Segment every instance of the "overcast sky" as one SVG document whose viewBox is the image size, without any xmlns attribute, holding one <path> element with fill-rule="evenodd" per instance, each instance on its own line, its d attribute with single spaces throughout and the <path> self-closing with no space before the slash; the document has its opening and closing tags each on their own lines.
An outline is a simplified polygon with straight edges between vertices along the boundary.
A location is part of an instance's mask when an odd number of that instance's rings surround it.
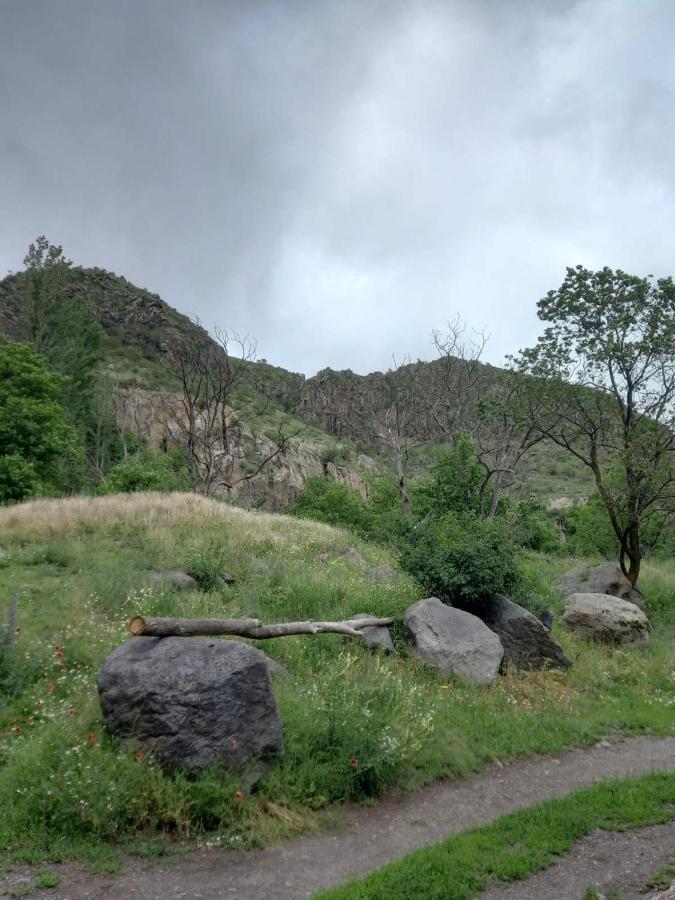
<svg viewBox="0 0 675 900">
<path fill-rule="evenodd" d="M 43 232 L 77 263 L 111 269 L 203 321 L 256 335 L 260 357 L 308 375 L 325 366 L 365 372 L 388 367 L 395 357 L 432 358 L 429 334 L 456 314 L 492 334 L 487 357 L 494 362 L 537 338 L 536 300 L 561 282 L 565 265 L 613 266 L 639 274 L 675 274 L 675 3 L 668 0 L 278 0 L 0 0 L 0 273 L 19 269 L 29 241 Z"/>
</svg>

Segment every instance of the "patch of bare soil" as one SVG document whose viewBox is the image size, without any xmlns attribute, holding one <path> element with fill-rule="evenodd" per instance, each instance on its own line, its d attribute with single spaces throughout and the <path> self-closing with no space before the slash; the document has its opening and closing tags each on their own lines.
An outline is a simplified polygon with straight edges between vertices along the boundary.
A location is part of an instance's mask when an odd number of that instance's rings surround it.
<svg viewBox="0 0 675 900">
<path fill-rule="evenodd" d="M 135 859 L 128 860 L 121 877 L 91 876 L 74 863 L 48 867 L 63 878 L 59 887 L 47 893 L 54 900 L 169 900 L 173 898 L 251 900 L 297 900 L 371 871 L 411 851 L 516 810 L 607 779 L 675 770 L 675 737 L 659 738 L 640 736 L 565 752 L 556 757 L 539 757 L 491 767 L 474 776 L 454 781 L 437 782 L 402 799 L 386 798 L 373 807 L 345 806 L 336 811 L 341 831 L 302 837 L 260 851 L 196 850 L 163 867 Z M 0 897 L 12 881 L 29 878 L 30 872 L 17 870 L 0 880 Z M 555 892 L 539 894 L 538 898 L 563 898 Z"/>
<path fill-rule="evenodd" d="M 648 900 L 665 892 L 648 887 L 649 880 L 675 853 L 675 820 L 667 824 L 642 828 L 619 833 L 597 830 L 578 842 L 572 850 L 551 867 L 525 880 L 504 888 L 496 887 L 481 894 L 481 900 L 541 900 L 548 897 L 557 900 L 580 900 L 590 886 L 601 897 L 613 897 L 619 900 Z"/>
</svg>

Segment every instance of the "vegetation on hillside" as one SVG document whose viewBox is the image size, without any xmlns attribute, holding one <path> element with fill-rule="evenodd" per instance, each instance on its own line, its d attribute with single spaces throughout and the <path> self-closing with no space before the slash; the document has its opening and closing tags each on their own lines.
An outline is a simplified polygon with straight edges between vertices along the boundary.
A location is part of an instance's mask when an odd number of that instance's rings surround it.
<svg viewBox="0 0 675 900">
<path fill-rule="evenodd" d="M 223 846 L 249 846 L 317 824 L 316 812 L 334 800 L 371 798 L 392 782 L 405 788 L 474 770 L 494 758 L 507 758 L 593 742 L 610 729 L 672 733 L 675 570 L 670 562 L 646 562 L 643 585 L 654 630 L 649 648 L 591 646 L 567 634 L 557 634 L 575 665 L 569 670 L 506 675 L 486 689 L 459 682 L 441 683 L 410 653 L 400 639 L 403 610 L 423 594 L 415 582 L 395 570 L 386 580 L 377 576 L 382 566 L 395 564 L 388 552 L 345 531 L 307 520 L 246 511 L 191 494 L 136 494 L 35 501 L 0 510 L 0 564 L 6 591 L 19 594 L 9 644 L 3 645 L 0 722 L 0 849 L 4 857 L 31 858 L 108 853 L 128 842 L 189 837 Z M 261 643 L 261 647 L 293 674 L 275 684 L 285 730 L 286 755 L 253 796 L 240 796 L 238 776 L 207 772 L 197 780 L 166 772 L 142 754 L 123 748 L 103 727 L 94 678 L 105 656 L 125 639 L 128 620 L 134 613 L 193 616 L 253 615 L 267 621 L 342 618 L 363 611 L 396 617 L 397 653 L 385 658 L 336 636 L 294 637 Z M 521 560 L 524 592 L 515 599 L 535 596 L 557 612 L 562 604 L 551 585 L 558 574 L 575 562 L 526 552 Z M 153 568 L 234 574 L 236 584 L 182 593 L 150 581 Z M 364 567 L 343 556 L 354 542 L 365 559 Z"/>
</svg>

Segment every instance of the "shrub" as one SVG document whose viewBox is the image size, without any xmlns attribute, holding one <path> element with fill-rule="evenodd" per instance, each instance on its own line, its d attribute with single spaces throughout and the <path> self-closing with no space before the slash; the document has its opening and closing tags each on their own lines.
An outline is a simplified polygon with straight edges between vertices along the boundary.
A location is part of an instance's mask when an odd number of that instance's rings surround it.
<svg viewBox="0 0 675 900">
<path fill-rule="evenodd" d="M 522 585 L 517 548 L 509 537 L 506 522 L 495 518 L 482 520 L 470 513 L 460 517 L 452 515 L 420 523 L 411 528 L 401 558 L 401 567 L 416 578 L 425 590 L 447 603 L 452 604 L 456 601 L 479 602 L 497 593 L 514 594 Z"/>
<path fill-rule="evenodd" d="M 369 536 L 372 526 L 372 516 L 370 510 L 358 491 L 325 477 L 315 477 L 307 480 L 304 489 L 289 512 L 294 515 L 309 518 L 329 524 L 347 528 L 363 537 Z"/>
<path fill-rule="evenodd" d="M 546 513 L 542 505 L 534 500 L 521 500 L 515 506 L 505 509 L 504 513 L 509 529 L 512 540 L 517 544 L 526 548 L 542 552 L 556 553 L 560 548 L 559 534 L 555 524 Z"/>
<path fill-rule="evenodd" d="M 54 490 L 61 482 L 61 463 L 75 454 L 75 433 L 67 423 L 64 408 L 59 401 L 62 388 L 62 380 L 48 370 L 44 359 L 28 344 L 9 343 L 0 347 L 0 502 L 14 502 L 30 496 L 41 486 Z"/>
<path fill-rule="evenodd" d="M 414 513 L 421 518 L 427 515 L 444 516 L 450 512 L 463 513 L 467 511 L 478 513 L 480 505 L 480 490 L 484 477 L 484 472 L 477 460 L 475 448 L 468 433 L 460 433 L 452 450 L 442 455 L 430 471 L 429 477 L 421 479 L 411 486 L 411 499 Z"/>
<path fill-rule="evenodd" d="M 156 453 L 144 452 L 137 456 L 133 456 L 114 465 L 110 470 L 103 485 L 99 489 L 100 494 L 129 493 L 141 491 L 159 491 L 166 492 L 187 490 L 190 486 L 186 463 L 182 454 L 175 450 L 168 453 Z"/>
</svg>

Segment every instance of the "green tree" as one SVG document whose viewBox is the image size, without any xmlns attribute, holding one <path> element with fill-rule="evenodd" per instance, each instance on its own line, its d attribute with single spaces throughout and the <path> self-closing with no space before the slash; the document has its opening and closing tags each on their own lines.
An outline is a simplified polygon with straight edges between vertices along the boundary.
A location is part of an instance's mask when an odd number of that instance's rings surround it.
<svg viewBox="0 0 675 900">
<path fill-rule="evenodd" d="M 60 465 L 63 460 L 74 458 L 75 433 L 67 423 L 64 409 L 60 401 L 61 387 L 60 378 L 49 371 L 44 360 L 30 344 L 8 343 L 0 348 L 0 502 L 19 501 L 41 490 L 58 490 L 62 474 Z"/>
<path fill-rule="evenodd" d="M 101 330 L 94 318 L 89 298 L 73 289 L 72 262 L 65 257 L 60 246 L 50 244 L 46 237 L 40 236 L 30 246 L 24 261 L 26 278 L 22 298 L 21 333 L 22 339 L 31 342 L 46 359 L 51 369 L 62 376 L 61 390 L 69 421 L 76 429 L 84 446 L 90 451 L 95 423 L 96 388 L 94 373 L 101 356 Z"/>
<path fill-rule="evenodd" d="M 417 517 L 431 516 L 440 517 L 450 512 L 463 513 L 467 511 L 478 514 L 481 510 L 484 486 L 484 472 L 477 459 L 475 447 L 469 434 L 465 430 L 456 436 L 454 445 L 451 451 L 442 455 L 436 464 L 430 469 L 429 477 L 421 479 L 412 485 L 410 490 L 413 510 Z"/>
<path fill-rule="evenodd" d="M 632 584 L 637 583 L 643 552 L 642 541 L 645 527 L 663 528 L 673 516 L 675 505 L 675 285 L 671 278 L 638 277 L 607 268 L 594 272 L 580 266 L 569 268 L 561 288 L 549 292 L 538 304 L 538 317 L 549 324 L 535 347 L 522 351 L 514 363 L 519 372 L 532 376 L 527 382 L 533 420 L 543 436 L 569 451 L 592 471 L 599 495 L 615 535 L 621 568 Z"/>
</svg>

